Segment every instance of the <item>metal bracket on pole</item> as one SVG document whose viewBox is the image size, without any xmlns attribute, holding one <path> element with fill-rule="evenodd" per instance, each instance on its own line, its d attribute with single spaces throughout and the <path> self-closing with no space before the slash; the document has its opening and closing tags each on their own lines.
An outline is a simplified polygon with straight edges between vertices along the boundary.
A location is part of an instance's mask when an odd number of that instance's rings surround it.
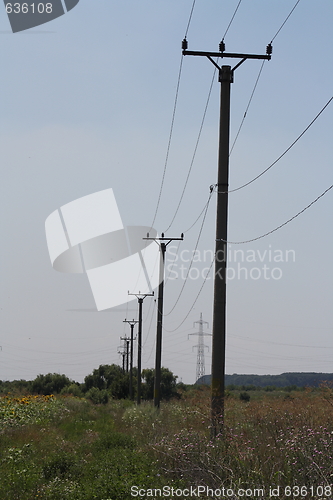
<svg viewBox="0 0 333 500">
<path fill-rule="evenodd" d="M 223 51 L 217 52 L 192 51 L 185 49 L 182 50 L 182 54 L 185 55 L 199 56 L 203 56 L 207 57 L 216 68 L 220 71 L 221 67 L 212 59 L 213 57 L 220 58 L 237 58 L 242 60 L 234 66 L 231 70 L 232 73 L 242 64 L 248 59 L 253 59 L 270 60 L 272 52 L 272 46 L 270 43 L 266 48 L 266 54 L 263 55 L 255 54 L 227 53 Z M 186 48 L 187 46 L 187 40 L 186 42 Z"/>
</svg>

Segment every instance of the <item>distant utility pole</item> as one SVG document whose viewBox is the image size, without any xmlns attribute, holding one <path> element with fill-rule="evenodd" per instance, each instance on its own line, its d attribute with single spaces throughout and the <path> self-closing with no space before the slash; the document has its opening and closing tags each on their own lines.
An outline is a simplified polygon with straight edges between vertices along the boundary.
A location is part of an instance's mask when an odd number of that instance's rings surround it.
<svg viewBox="0 0 333 500">
<path fill-rule="evenodd" d="M 271 60 L 272 44 L 267 45 L 265 55 L 226 53 L 223 39 L 219 45 L 219 52 L 213 52 L 191 51 L 187 50 L 188 44 L 186 38 L 182 42 L 182 55 L 202 56 L 207 57 L 219 71 L 219 81 L 221 85 L 219 145 L 217 196 L 216 236 L 215 259 L 214 300 L 213 325 L 212 363 L 211 404 L 212 430 L 213 437 L 223 431 L 224 423 L 225 362 L 226 318 L 226 287 L 227 253 L 227 232 L 228 198 L 229 156 L 230 103 L 230 93 L 234 72 L 240 65 L 248 59 L 262 59 Z M 241 60 L 233 67 L 225 65 L 220 67 L 212 58 L 236 58 Z"/>
<path fill-rule="evenodd" d="M 208 322 L 202 320 L 202 312 L 200 315 L 200 320 L 194 322 L 194 325 L 198 323 L 199 325 L 199 333 L 192 333 L 188 335 L 188 337 L 192 335 L 198 335 L 198 344 L 192 347 L 197 348 L 197 354 L 196 377 L 196 384 L 199 379 L 205 375 L 205 359 L 204 350 L 209 347 L 204 344 L 204 335 L 208 335 L 211 336 L 212 334 L 203 332 L 203 325 L 205 324 L 209 326 Z M 204 383 L 201 380 L 200 384 Z"/>
<path fill-rule="evenodd" d="M 128 339 L 120 337 L 121 340 L 125 340 L 124 341 L 123 345 L 118 347 L 118 355 L 119 353 L 122 357 L 122 369 L 125 374 L 125 369 L 126 353 L 127 349 L 126 348 L 126 340 Z M 121 349 L 123 350 L 120 350 Z"/>
<path fill-rule="evenodd" d="M 150 238 L 148 233 L 146 238 L 142 239 L 149 240 L 154 240 L 155 242 L 159 242 L 160 252 L 159 284 L 158 295 L 157 318 L 156 348 L 155 366 L 154 389 L 154 406 L 158 408 L 160 407 L 160 397 L 161 369 L 162 339 L 162 331 L 163 309 L 164 280 L 165 255 L 167 247 L 171 241 L 184 239 L 183 232 L 180 238 L 168 238 L 164 237 L 164 233 L 162 233 L 160 238 Z"/>
<path fill-rule="evenodd" d="M 126 373 L 128 373 L 129 367 L 129 350 L 130 338 L 126 337 L 120 337 L 120 339 L 124 341 L 124 349 L 126 361 Z"/>
<path fill-rule="evenodd" d="M 134 337 L 133 332 L 135 324 L 139 322 L 135 320 L 128 320 L 126 319 L 122 322 L 128 323 L 130 326 L 131 330 L 130 345 L 131 345 L 130 350 L 130 376 L 129 385 L 130 399 L 133 400 L 133 343 Z"/>
<path fill-rule="evenodd" d="M 139 313 L 138 336 L 138 365 L 137 370 L 138 368 L 137 383 L 137 405 L 141 404 L 141 369 L 142 347 L 142 312 L 143 300 L 148 296 L 154 296 L 154 291 L 150 294 L 141 294 L 140 292 L 137 294 L 128 294 L 133 295 L 137 297 L 138 301 L 139 309 Z"/>
</svg>

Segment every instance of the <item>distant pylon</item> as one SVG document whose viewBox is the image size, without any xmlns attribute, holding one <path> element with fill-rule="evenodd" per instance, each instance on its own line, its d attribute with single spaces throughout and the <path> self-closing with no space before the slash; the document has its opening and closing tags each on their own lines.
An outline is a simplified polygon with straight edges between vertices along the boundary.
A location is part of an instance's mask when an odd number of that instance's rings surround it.
<svg viewBox="0 0 333 500">
<path fill-rule="evenodd" d="M 197 322 L 199 325 L 199 332 L 190 334 L 187 336 L 194 335 L 198 335 L 198 344 L 192 347 L 197 348 L 197 353 L 196 376 L 196 383 L 202 384 L 204 380 L 200 380 L 205 374 L 205 348 L 209 349 L 209 346 L 205 345 L 203 340 L 204 335 L 212 335 L 209 333 L 203 333 L 203 325 L 206 324 L 208 328 L 208 322 L 202 320 L 202 313 L 200 313 L 200 320 L 194 322 L 194 326 Z"/>
</svg>

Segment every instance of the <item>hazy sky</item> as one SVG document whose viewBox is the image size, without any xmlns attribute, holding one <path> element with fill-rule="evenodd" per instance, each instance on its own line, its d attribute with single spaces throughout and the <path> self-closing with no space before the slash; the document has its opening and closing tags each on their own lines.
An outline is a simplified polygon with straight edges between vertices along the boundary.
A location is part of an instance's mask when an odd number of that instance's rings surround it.
<svg viewBox="0 0 333 500">
<path fill-rule="evenodd" d="M 1 78 L 1 277 L 0 380 L 33 379 L 40 373 L 61 372 L 79 382 L 101 364 L 122 363 L 118 350 L 120 337 L 131 332 L 124 319 L 137 318 L 137 300 L 106 312 L 97 312 L 86 275 L 63 274 L 52 269 L 47 249 L 44 226 L 46 218 L 62 205 L 86 195 L 112 187 L 125 225 L 150 225 L 153 221 L 163 174 L 181 58 L 181 42 L 185 34 L 193 0 L 81 0 L 72 11 L 54 21 L 25 32 L 12 34 L 4 7 L 0 8 Z M 252 243 L 229 246 L 227 354 L 227 373 L 277 374 L 287 371 L 333 372 L 333 337 L 332 190 L 311 208 L 277 232 Z M 301 0 L 273 43 L 273 59 L 265 63 L 250 107 L 230 158 L 230 189 L 240 186 L 269 166 L 300 134 L 332 96 L 332 36 L 333 4 L 332 0 Z M 197 340 L 193 324 L 200 316 L 212 326 L 213 279 L 210 274 L 194 306 L 215 245 L 216 194 L 212 196 L 190 276 L 174 310 L 200 230 L 202 219 L 187 233 L 208 200 L 210 185 L 217 182 L 219 85 L 215 77 L 207 113 L 183 202 L 167 236 L 185 235 L 166 285 L 162 363 L 186 383 L 195 382 Z M 229 196 L 229 241 L 250 240 L 275 228 L 303 209 L 332 184 L 332 126 L 333 104 L 329 105 L 309 130 L 273 168 L 254 183 Z M 161 200 L 154 226 L 158 232 L 166 231 L 174 215 L 190 167 L 214 71 L 213 65 L 205 58 L 187 56 L 183 61 L 174 126 Z M 295 0 L 243 0 L 225 38 L 227 52 L 263 53 L 295 4 Z M 188 33 L 189 50 L 216 51 L 239 0 L 196 0 Z M 262 63 L 248 60 L 235 72 L 231 103 L 231 137 L 234 141 Z M 144 300 L 143 367 L 155 366 L 156 307 L 151 297 Z M 206 336 L 206 373 L 210 373 L 211 339 Z M 168 266 L 176 253 L 177 243 L 169 246 Z"/>
</svg>

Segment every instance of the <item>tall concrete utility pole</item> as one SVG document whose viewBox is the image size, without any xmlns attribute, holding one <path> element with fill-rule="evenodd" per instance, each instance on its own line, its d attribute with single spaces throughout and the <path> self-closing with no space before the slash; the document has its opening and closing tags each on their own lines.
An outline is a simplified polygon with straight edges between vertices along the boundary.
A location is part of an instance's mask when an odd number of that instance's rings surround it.
<svg viewBox="0 0 333 500">
<path fill-rule="evenodd" d="M 154 406 L 158 408 L 160 407 L 160 401 L 161 397 L 160 393 L 161 373 L 162 337 L 163 304 L 164 292 L 164 278 L 165 256 L 167 247 L 171 241 L 178 240 L 183 240 L 184 237 L 182 233 L 180 238 L 168 238 L 164 237 L 164 233 L 162 233 L 160 238 L 150 238 L 148 233 L 146 238 L 142 239 L 159 241 L 160 251 L 159 285 L 158 294 L 157 317 L 156 349 L 155 366 L 154 389 Z"/>
<path fill-rule="evenodd" d="M 139 322 L 138 321 L 133 319 L 134 320 L 126 320 L 126 319 L 122 322 L 128 323 L 130 326 L 131 330 L 130 345 L 131 343 L 130 352 L 130 376 L 129 385 L 130 399 L 133 400 L 133 347 L 134 335 L 133 333 L 135 324 Z"/>
<path fill-rule="evenodd" d="M 126 351 L 126 342 L 125 345 L 117 347 L 119 348 L 117 349 L 123 349 L 122 351 L 118 350 L 118 355 L 119 353 L 122 357 L 122 369 L 124 374 L 125 372 L 125 367 Z"/>
<path fill-rule="evenodd" d="M 235 70 L 248 59 L 262 59 L 271 60 L 272 44 L 267 45 L 265 55 L 226 53 L 223 39 L 219 45 L 219 52 L 188 51 L 188 40 L 184 39 L 182 43 L 182 55 L 202 56 L 207 57 L 219 71 L 219 82 L 221 83 L 220 104 L 219 155 L 218 160 L 217 201 L 216 232 L 215 263 L 214 298 L 213 327 L 212 362 L 211 403 L 212 433 L 213 437 L 223 432 L 224 424 L 225 363 L 226 323 L 226 281 L 227 259 L 227 234 L 228 200 L 229 154 L 230 106 L 230 90 Z M 233 68 L 227 65 L 219 66 L 214 58 L 236 58 L 241 60 Z"/>
<path fill-rule="evenodd" d="M 124 341 L 124 347 L 123 347 L 126 354 L 125 358 L 126 360 L 126 373 L 128 373 L 129 369 L 129 350 L 130 338 L 126 337 L 120 337 L 120 339 Z"/>
<path fill-rule="evenodd" d="M 208 322 L 202 320 L 202 312 L 200 315 L 200 320 L 194 322 L 194 325 L 198 323 L 199 325 L 199 333 L 192 333 L 188 335 L 188 337 L 192 335 L 198 335 L 198 344 L 192 347 L 197 348 L 197 354 L 196 377 L 196 383 L 198 383 L 198 380 L 202 378 L 205 374 L 205 348 L 208 348 L 208 346 L 204 345 L 204 336 L 207 335 L 211 336 L 211 334 L 203 332 L 203 324 L 209 325 Z M 201 380 L 200 384 L 204 383 Z"/>
<path fill-rule="evenodd" d="M 138 301 L 139 308 L 139 312 L 138 335 L 138 364 L 137 368 L 138 372 L 137 379 L 137 405 L 141 404 L 141 370 L 142 348 L 142 312 L 143 300 L 148 296 L 154 296 L 154 292 L 150 294 L 141 294 L 140 292 L 137 294 L 128 294 L 133 295 L 137 297 Z"/>
</svg>

